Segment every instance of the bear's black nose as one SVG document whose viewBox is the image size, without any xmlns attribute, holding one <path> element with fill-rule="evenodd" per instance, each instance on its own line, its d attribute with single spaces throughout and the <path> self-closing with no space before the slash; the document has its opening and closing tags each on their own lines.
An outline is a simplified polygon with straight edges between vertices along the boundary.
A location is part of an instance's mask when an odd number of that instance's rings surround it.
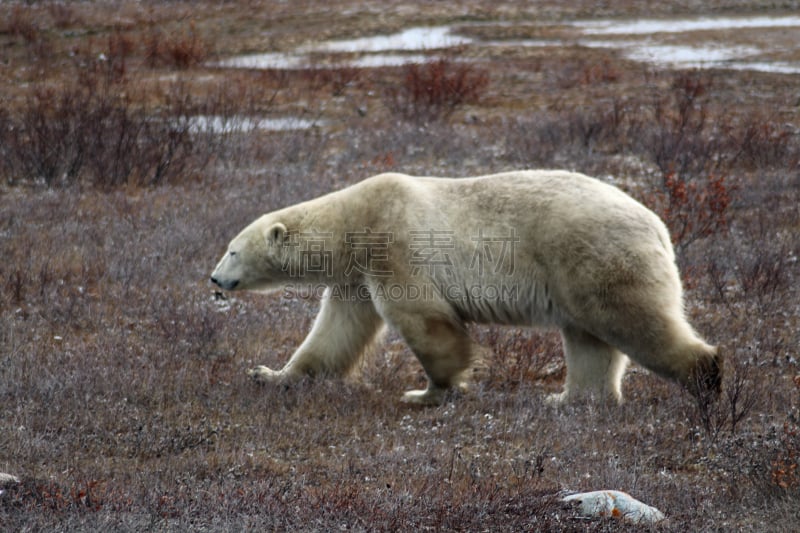
<svg viewBox="0 0 800 533">
<path fill-rule="evenodd" d="M 216 285 L 225 290 L 232 290 L 236 288 L 239 284 L 239 280 L 230 281 L 220 280 L 213 276 L 209 279 Z"/>
</svg>

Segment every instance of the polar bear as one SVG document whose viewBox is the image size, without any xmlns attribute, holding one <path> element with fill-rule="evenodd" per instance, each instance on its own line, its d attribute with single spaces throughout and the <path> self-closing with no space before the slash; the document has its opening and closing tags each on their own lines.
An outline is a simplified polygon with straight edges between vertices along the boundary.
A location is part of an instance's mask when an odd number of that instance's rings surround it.
<svg viewBox="0 0 800 533">
<path fill-rule="evenodd" d="M 341 190 L 261 216 L 234 238 L 211 276 L 211 281 L 225 290 L 259 290 L 283 287 L 323 289 L 319 313 L 307 337 L 280 371 L 261 366 L 247 372 L 258 381 L 277 381 L 306 376 L 342 376 L 349 372 L 386 325 L 397 330 L 421 363 L 428 377 L 427 389 L 406 392 L 405 401 L 423 404 L 441 404 L 448 389 L 463 384 L 463 375 L 483 349 L 468 336 L 466 322 L 560 328 L 567 369 L 564 391 L 549 398 L 557 403 L 588 395 L 622 402 L 621 383 L 629 357 L 660 376 L 679 382 L 700 398 L 710 398 L 720 391 L 722 362 L 716 348 L 703 341 L 685 319 L 681 283 L 668 231 L 657 215 L 617 188 L 579 173 L 540 170 L 510 172 L 471 178 L 414 177 L 395 173 L 380 174 Z"/>
</svg>

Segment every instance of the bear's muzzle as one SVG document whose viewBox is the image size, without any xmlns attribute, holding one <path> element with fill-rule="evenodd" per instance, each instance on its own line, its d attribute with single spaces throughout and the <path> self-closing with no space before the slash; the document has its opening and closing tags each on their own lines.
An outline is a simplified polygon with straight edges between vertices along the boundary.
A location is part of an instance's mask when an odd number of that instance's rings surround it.
<svg viewBox="0 0 800 533">
<path fill-rule="evenodd" d="M 210 279 L 213 283 L 225 290 L 232 290 L 238 285 L 239 281 L 237 280 L 228 281 L 224 281 L 220 280 L 213 276 Z"/>
</svg>

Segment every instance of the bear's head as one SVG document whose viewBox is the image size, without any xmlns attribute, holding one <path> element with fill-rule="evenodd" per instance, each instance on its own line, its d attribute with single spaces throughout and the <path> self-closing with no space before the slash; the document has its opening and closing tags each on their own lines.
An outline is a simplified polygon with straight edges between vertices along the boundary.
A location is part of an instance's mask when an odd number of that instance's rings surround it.
<svg viewBox="0 0 800 533">
<path fill-rule="evenodd" d="M 262 290 L 276 288 L 286 281 L 288 274 L 285 267 L 287 250 L 288 230 L 284 224 L 266 215 L 243 229 L 230 243 L 226 252 L 211 275 L 211 281 L 225 290 Z"/>
</svg>

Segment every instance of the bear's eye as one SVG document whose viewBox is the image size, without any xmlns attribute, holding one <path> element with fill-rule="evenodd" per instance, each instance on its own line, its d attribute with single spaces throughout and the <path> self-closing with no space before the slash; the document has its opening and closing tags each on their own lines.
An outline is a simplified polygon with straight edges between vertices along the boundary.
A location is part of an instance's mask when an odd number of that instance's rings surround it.
<svg viewBox="0 0 800 533">
<path fill-rule="evenodd" d="M 237 255 L 237 252 L 233 251 L 230 251 L 229 253 L 231 257 L 233 257 Z"/>
</svg>

